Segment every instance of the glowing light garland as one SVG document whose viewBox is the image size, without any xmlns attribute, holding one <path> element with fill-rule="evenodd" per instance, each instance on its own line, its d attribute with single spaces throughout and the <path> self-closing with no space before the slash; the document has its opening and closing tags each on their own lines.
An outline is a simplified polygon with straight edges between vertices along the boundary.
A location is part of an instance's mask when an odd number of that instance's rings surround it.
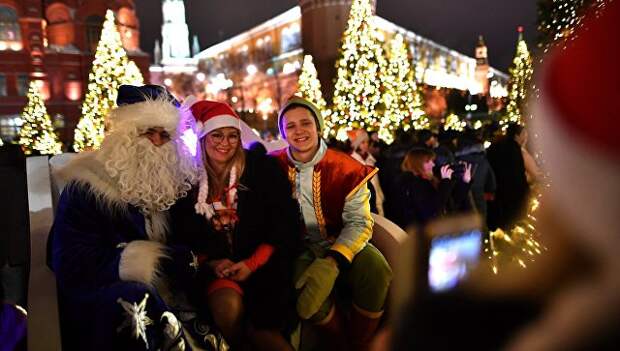
<svg viewBox="0 0 620 351">
<path fill-rule="evenodd" d="M 122 45 L 120 34 L 115 24 L 113 11 L 108 10 L 94 59 L 92 69 L 89 75 L 88 91 L 82 106 L 82 116 L 75 130 L 74 143 L 74 148 L 76 152 L 99 148 L 104 137 L 105 126 L 104 119 L 110 110 L 114 108 L 119 86 L 123 84 L 143 85 L 143 78 L 137 66 L 128 57 Z"/>
<path fill-rule="evenodd" d="M 379 130 L 381 126 L 381 121 L 385 108 L 381 100 L 381 75 L 384 71 L 387 64 L 383 52 L 382 43 L 377 29 L 369 0 L 354 0 L 352 4 L 346 30 L 344 31 L 339 57 L 336 63 L 337 77 L 333 101 L 333 112 L 329 120 L 333 128 L 333 133 L 337 134 L 339 129 L 363 128 L 369 130 Z"/>
<path fill-rule="evenodd" d="M 566 47 L 567 42 L 576 39 L 575 30 L 581 27 L 584 16 L 589 10 L 593 11 L 595 16 L 598 16 L 605 7 L 607 3 L 614 0 L 543 0 L 538 2 L 538 24 L 539 40 L 538 47 L 543 49 L 543 54 L 547 52 L 554 46 L 559 45 Z"/>
<path fill-rule="evenodd" d="M 548 249 L 538 242 L 540 234 L 537 230 L 536 225 L 536 212 L 540 205 L 539 199 L 541 195 L 539 190 L 535 189 L 529 203 L 526 217 L 513 225 L 509 232 L 504 232 L 501 228 L 494 231 L 489 234 L 489 238 L 485 240 L 485 252 L 492 265 L 492 270 L 495 274 L 499 273 L 500 267 L 506 264 L 515 263 L 524 268 L 527 268 L 527 263 L 535 261 L 536 257 Z"/>
<path fill-rule="evenodd" d="M 54 132 L 51 119 L 45 107 L 43 98 L 38 88 L 41 81 L 30 81 L 27 97 L 28 101 L 20 117 L 23 123 L 19 131 L 19 143 L 22 147 L 26 155 L 37 153 L 44 155 L 51 155 L 61 153 L 62 144 L 59 141 L 57 136 Z"/>
</svg>

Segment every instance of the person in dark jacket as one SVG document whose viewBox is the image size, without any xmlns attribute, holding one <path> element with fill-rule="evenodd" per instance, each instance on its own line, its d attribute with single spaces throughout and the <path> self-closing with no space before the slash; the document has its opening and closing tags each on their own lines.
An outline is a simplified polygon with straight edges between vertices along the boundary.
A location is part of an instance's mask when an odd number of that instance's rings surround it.
<svg viewBox="0 0 620 351">
<path fill-rule="evenodd" d="M 172 209 L 172 231 L 177 234 L 175 239 L 193 248 L 198 255 L 198 264 L 202 263 L 196 291 L 212 315 L 215 322 L 233 348 L 246 346 L 248 338 L 258 350 L 293 350 L 284 335 L 295 322 L 295 300 L 293 286 L 293 262 L 301 249 L 301 227 L 300 214 L 287 177 L 272 157 L 254 152 L 246 152 L 242 147 L 238 116 L 227 104 L 210 101 L 199 101 L 190 108 L 196 119 L 203 166 L 199 187 Z"/>
<path fill-rule="evenodd" d="M 529 190 L 521 147 L 527 142 L 527 132 L 521 125 L 513 124 L 507 128 L 505 137 L 492 144 L 487 151 L 488 160 L 496 176 L 497 186 L 496 194 L 494 200 L 489 203 L 488 220 L 488 226 L 490 230 L 501 228 L 507 231 L 518 219 L 525 216 L 526 206 Z"/>
<path fill-rule="evenodd" d="M 457 160 L 466 162 L 472 165 L 472 171 L 471 192 L 474 204 L 476 209 L 485 220 L 487 216 L 487 200 L 494 196 L 496 189 L 496 182 L 495 175 L 487 159 L 485 149 L 480 139 L 471 131 L 463 135 L 459 140 L 459 150 L 455 154 Z"/>
<path fill-rule="evenodd" d="M 413 223 L 418 224 L 424 224 L 430 220 L 444 214 L 448 211 L 450 201 L 457 203 L 463 202 L 468 193 L 471 176 L 471 165 L 464 165 L 464 170 L 461 179 L 453 180 L 454 171 L 448 163 L 440 168 L 441 178 L 437 179 L 433 175 L 434 162 L 435 156 L 434 152 L 426 148 L 413 148 L 406 155 L 401 166 L 403 171 L 396 182 L 400 191 L 398 213 L 395 223 L 404 228 Z"/>
<path fill-rule="evenodd" d="M 26 159 L 20 145 L 10 144 L 0 146 L 0 191 L 3 199 L 0 203 L 0 223 L 2 223 L 2 230 L 0 230 L 0 294 L 3 298 L 2 302 L 7 302 L 24 307 L 27 305 L 27 292 L 30 248 L 29 235 L 29 217 L 28 194 L 26 174 Z"/>
<path fill-rule="evenodd" d="M 398 200 L 400 191 L 396 182 L 396 180 L 401 173 L 401 164 L 407 152 L 413 145 L 413 139 L 411 134 L 402 129 L 398 129 L 395 134 L 396 139 L 377 160 L 376 167 L 381 170 L 380 185 L 384 193 L 385 199 L 383 204 L 385 217 L 393 221 L 398 217 L 399 208 Z"/>
</svg>

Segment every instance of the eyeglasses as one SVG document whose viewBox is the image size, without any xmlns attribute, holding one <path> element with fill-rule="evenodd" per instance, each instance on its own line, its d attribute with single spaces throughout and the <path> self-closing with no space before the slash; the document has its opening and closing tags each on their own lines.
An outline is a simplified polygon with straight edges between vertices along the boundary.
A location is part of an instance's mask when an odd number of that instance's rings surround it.
<svg viewBox="0 0 620 351">
<path fill-rule="evenodd" d="M 228 144 L 233 145 L 234 145 L 238 144 L 240 137 L 241 136 L 237 133 L 233 133 L 226 135 L 223 133 L 218 132 L 215 132 L 208 134 L 207 137 L 212 144 L 217 145 L 221 144 L 225 140 L 227 140 Z"/>
</svg>

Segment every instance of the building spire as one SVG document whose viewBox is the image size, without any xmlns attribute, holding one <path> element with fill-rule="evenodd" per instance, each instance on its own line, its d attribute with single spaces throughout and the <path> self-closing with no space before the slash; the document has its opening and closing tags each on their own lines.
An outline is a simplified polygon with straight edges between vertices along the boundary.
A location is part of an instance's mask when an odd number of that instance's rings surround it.
<svg viewBox="0 0 620 351">
<path fill-rule="evenodd" d="M 162 61 L 166 61 L 177 58 L 190 58 L 189 32 L 185 17 L 185 8 L 183 0 L 163 0 L 162 5 L 163 22 L 162 29 Z"/>
<path fill-rule="evenodd" d="M 194 35 L 192 41 L 192 48 L 191 46 L 192 52 L 192 57 L 194 57 L 200 53 L 200 46 L 199 41 L 197 35 Z"/>
<path fill-rule="evenodd" d="M 160 65 L 162 57 L 161 46 L 159 40 L 160 39 L 156 39 L 154 47 L 154 52 L 153 57 L 155 66 L 156 65 Z"/>
<path fill-rule="evenodd" d="M 478 40 L 475 51 L 475 56 L 477 64 L 478 65 L 488 65 L 488 55 L 486 43 L 485 43 L 483 35 L 479 35 Z"/>
</svg>

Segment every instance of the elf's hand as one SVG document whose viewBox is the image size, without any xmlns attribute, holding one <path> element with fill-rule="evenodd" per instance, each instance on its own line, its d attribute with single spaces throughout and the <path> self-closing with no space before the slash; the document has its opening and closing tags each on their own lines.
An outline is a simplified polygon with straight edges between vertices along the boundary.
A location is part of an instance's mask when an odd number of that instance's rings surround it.
<svg viewBox="0 0 620 351">
<path fill-rule="evenodd" d="M 316 258 L 308 268 L 304 272 L 295 284 L 296 289 L 303 289 L 297 300 L 297 312 L 302 319 L 308 319 L 316 313 L 320 307 L 330 294 L 336 279 L 338 277 L 339 271 L 336 261 L 330 257 L 326 258 Z"/>
</svg>

